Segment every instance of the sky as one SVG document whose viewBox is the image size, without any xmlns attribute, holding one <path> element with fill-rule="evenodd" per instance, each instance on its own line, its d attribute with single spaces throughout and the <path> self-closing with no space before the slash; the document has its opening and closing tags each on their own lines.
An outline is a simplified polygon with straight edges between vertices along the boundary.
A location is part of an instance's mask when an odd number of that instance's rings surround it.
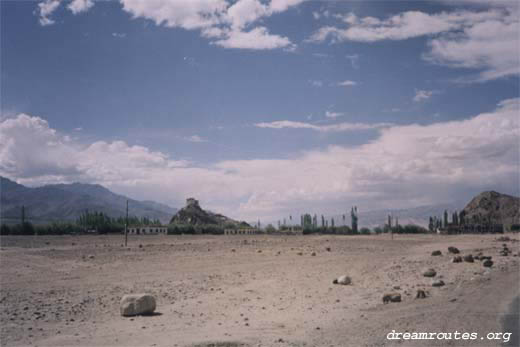
<svg viewBox="0 0 520 347">
<path fill-rule="evenodd" d="M 142 200 L 152 200 L 182 208 L 187 197 L 196 197 L 202 206 L 237 219 L 271 221 L 304 213 L 332 215 L 344 214 L 355 204 L 362 211 L 413 207 L 467 200 L 485 189 L 520 195 L 520 13 L 518 1 L 450 0 L 423 1 L 187 0 L 132 0 L 108 1 L 80 0 L 0 1 L 1 28 L 0 125 L 0 174 L 27 186 L 77 182 L 101 184 L 115 192 Z"/>
</svg>

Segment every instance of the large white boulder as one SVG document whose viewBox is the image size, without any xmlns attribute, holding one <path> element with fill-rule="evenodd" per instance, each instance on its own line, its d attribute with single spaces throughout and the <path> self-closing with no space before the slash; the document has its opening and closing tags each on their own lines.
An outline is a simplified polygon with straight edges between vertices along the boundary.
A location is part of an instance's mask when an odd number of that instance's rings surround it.
<svg viewBox="0 0 520 347">
<path fill-rule="evenodd" d="M 120 303 L 120 312 L 122 316 L 133 316 L 137 315 L 150 314 L 154 312 L 156 308 L 156 302 L 155 298 L 151 295 L 147 294 L 132 294 L 123 296 Z"/>
</svg>

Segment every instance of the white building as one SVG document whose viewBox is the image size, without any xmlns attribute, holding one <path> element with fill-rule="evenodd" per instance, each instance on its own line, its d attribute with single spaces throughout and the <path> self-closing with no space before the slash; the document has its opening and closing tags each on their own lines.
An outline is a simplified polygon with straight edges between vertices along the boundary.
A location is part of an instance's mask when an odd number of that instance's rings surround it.
<svg viewBox="0 0 520 347">
<path fill-rule="evenodd" d="M 131 227 L 128 228 L 128 233 L 131 234 L 167 234 L 167 227 L 165 226 L 151 225 L 147 226 Z"/>
</svg>

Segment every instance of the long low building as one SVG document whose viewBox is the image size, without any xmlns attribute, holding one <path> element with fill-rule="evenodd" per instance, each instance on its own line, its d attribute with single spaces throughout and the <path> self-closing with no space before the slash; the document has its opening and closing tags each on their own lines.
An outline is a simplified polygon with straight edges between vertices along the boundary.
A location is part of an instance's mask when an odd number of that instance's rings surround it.
<svg viewBox="0 0 520 347">
<path fill-rule="evenodd" d="M 225 235 L 243 235 L 255 234 L 259 234 L 263 233 L 259 230 L 255 228 L 244 228 L 240 229 L 225 229 L 224 232 Z"/>
<path fill-rule="evenodd" d="M 131 234 L 167 234 L 168 230 L 169 229 L 165 226 L 161 226 L 152 225 L 148 226 L 130 227 L 128 229 L 128 233 Z"/>
</svg>

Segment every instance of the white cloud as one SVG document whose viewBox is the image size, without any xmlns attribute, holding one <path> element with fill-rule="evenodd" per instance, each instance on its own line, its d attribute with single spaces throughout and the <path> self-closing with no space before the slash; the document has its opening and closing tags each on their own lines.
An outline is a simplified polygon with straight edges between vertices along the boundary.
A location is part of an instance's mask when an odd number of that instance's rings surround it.
<svg viewBox="0 0 520 347">
<path fill-rule="evenodd" d="M 357 85 L 357 82 L 349 80 L 344 80 L 346 81 L 339 82 L 338 81 L 337 86 L 353 86 Z"/>
<path fill-rule="evenodd" d="M 128 35 L 125 33 L 123 33 L 113 32 L 112 35 L 113 37 L 120 38 L 124 38 Z"/>
<path fill-rule="evenodd" d="M 91 0 L 74 0 L 70 2 L 70 3 L 67 7 L 73 14 L 77 14 L 88 11 L 93 5 L 94 7 L 94 2 Z"/>
<path fill-rule="evenodd" d="M 314 42 L 322 42 L 329 39 L 334 43 L 345 41 L 374 42 L 384 40 L 403 40 L 417 37 L 426 36 L 430 38 L 428 43 L 429 51 L 424 54 L 424 59 L 433 63 L 454 67 L 461 67 L 481 70 L 478 76 L 471 80 L 484 81 L 520 74 L 520 66 L 518 54 L 520 48 L 518 36 L 520 29 L 520 19 L 518 9 L 513 6 L 500 6 L 482 11 L 458 11 L 430 14 L 418 11 L 408 11 L 383 19 L 368 17 L 360 18 L 351 13 L 340 17 L 347 27 L 326 26 L 313 33 L 307 41 Z"/>
<path fill-rule="evenodd" d="M 326 111 L 325 115 L 326 115 L 327 118 L 330 118 L 335 119 L 339 117 L 344 116 L 344 113 L 340 112 L 336 112 Z"/>
<path fill-rule="evenodd" d="M 132 146 L 120 141 L 83 144 L 59 134 L 40 118 L 22 115 L 0 122 L 0 174 L 15 179 L 20 183 L 34 185 L 50 182 L 67 182 L 78 181 L 102 184 L 115 191 L 140 199 L 152 199 L 180 206 L 188 195 L 198 197 L 204 207 L 235 217 L 250 220 L 275 220 L 285 215 L 305 212 L 330 213 L 344 211 L 354 204 L 364 210 L 385 208 L 408 207 L 424 204 L 452 201 L 455 197 L 472 195 L 484 189 L 493 189 L 506 192 L 517 191 L 520 151 L 519 99 L 501 101 L 496 110 L 463 120 L 421 125 L 388 126 L 380 129 L 378 137 L 367 143 L 355 146 L 330 146 L 324 150 L 316 150 L 297 154 L 285 159 L 255 159 L 222 161 L 206 166 L 197 166 L 141 146 Z M 313 124 L 287 122 L 270 126 L 315 129 Z"/>
<path fill-rule="evenodd" d="M 465 28 L 463 33 L 452 37 L 443 37 L 434 39 L 429 42 L 430 51 L 425 55 L 425 59 L 435 63 L 456 67 L 473 68 L 484 70 L 473 80 L 484 81 L 520 74 L 519 56 L 520 48 L 520 42 L 519 38 L 520 26 L 518 19 L 512 15 L 505 20 L 491 20 L 476 24 L 469 28 Z"/>
<path fill-rule="evenodd" d="M 257 27 L 247 32 L 245 31 L 232 31 L 228 33 L 226 38 L 214 42 L 215 44 L 225 48 L 235 48 L 255 50 L 261 50 L 281 48 L 285 47 L 290 49 L 294 46 L 288 38 L 276 35 L 269 34 L 268 30 L 264 27 Z"/>
<path fill-rule="evenodd" d="M 262 17 L 267 15 L 269 10 L 267 6 L 263 4 L 258 0 L 239 0 L 227 9 L 227 15 L 231 23 L 232 29 L 240 29 Z"/>
<path fill-rule="evenodd" d="M 198 135 L 193 135 L 191 136 L 186 138 L 187 141 L 197 143 L 207 142 L 207 140 L 203 138 Z"/>
<path fill-rule="evenodd" d="M 413 99 L 413 101 L 418 102 L 424 101 L 430 99 L 431 97 L 434 93 L 434 91 L 422 90 L 415 90 L 415 95 Z"/>
<path fill-rule="evenodd" d="M 317 80 L 309 80 L 309 83 L 314 87 L 318 87 L 318 88 L 323 86 L 323 81 Z"/>
<path fill-rule="evenodd" d="M 139 0 L 121 0 L 124 10 L 128 12 L 135 18 L 140 17 L 154 21 L 156 25 L 164 25 L 168 27 L 178 27 L 189 30 L 198 29 L 214 26 L 222 22 L 224 13 L 228 6 L 227 0 L 179 0 L 175 1 L 165 0 L 149 0 L 145 1 Z"/>
<path fill-rule="evenodd" d="M 379 129 L 391 126 L 393 124 L 387 123 L 376 123 L 372 124 L 362 123 L 349 123 L 345 122 L 336 124 L 328 125 L 317 125 L 309 123 L 299 122 L 294 121 L 282 120 L 283 121 L 265 122 L 256 123 L 255 126 L 261 128 L 282 129 L 286 128 L 299 129 L 309 129 L 321 132 L 339 132 L 361 130 Z M 327 112 L 327 117 L 331 118 L 335 118 L 343 114 L 335 113 L 331 113 Z"/>
<path fill-rule="evenodd" d="M 50 25 L 55 23 L 55 21 L 49 18 L 52 14 L 56 11 L 60 4 L 60 0 L 46 0 L 39 3 L 38 6 L 39 23 L 43 26 L 45 26 Z"/>
<path fill-rule="evenodd" d="M 200 30 L 203 37 L 216 40 L 211 42 L 225 48 L 260 50 L 283 48 L 292 50 L 296 47 L 287 37 L 269 33 L 268 29 L 263 26 L 251 27 L 262 18 L 285 11 L 294 6 L 300 4 L 303 0 L 272 0 L 268 5 L 258 0 L 240 0 L 230 4 L 225 0 L 150 0 L 146 1 L 136 0 L 120 0 L 124 10 L 132 14 L 133 18 L 145 18 L 154 21 L 156 25 L 162 25 L 173 28 L 179 27 L 188 30 Z"/>
<path fill-rule="evenodd" d="M 343 21 L 349 24 L 347 28 L 330 27 L 330 26 L 322 28 L 312 35 L 310 41 L 322 41 L 331 36 L 339 41 L 349 40 L 350 41 L 371 42 L 383 40 L 402 40 L 420 36 L 431 35 L 457 30 L 481 22 L 489 20 L 495 20 L 503 15 L 499 11 L 494 10 L 486 12 L 476 12 L 460 11 L 448 13 L 444 12 L 437 14 L 429 14 L 418 11 L 408 11 L 390 17 L 384 20 L 372 17 L 359 18 L 355 14 L 351 13 L 342 17 Z"/>
</svg>

